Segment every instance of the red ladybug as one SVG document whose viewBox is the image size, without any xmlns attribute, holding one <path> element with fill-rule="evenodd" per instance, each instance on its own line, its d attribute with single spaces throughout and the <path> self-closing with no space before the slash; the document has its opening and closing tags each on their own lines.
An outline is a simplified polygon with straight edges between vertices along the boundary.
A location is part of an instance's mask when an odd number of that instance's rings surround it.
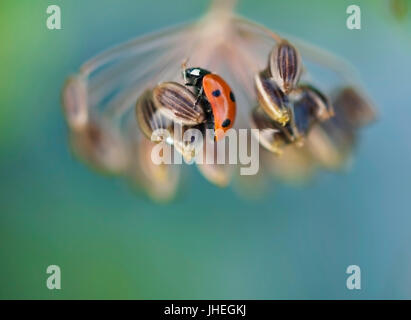
<svg viewBox="0 0 411 320">
<path fill-rule="evenodd" d="M 188 68 L 183 71 L 183 76 L 185 81 L 185 85 L 194 87 L 195 91 L 198 96 L 196 103 L 202 105 L 210 116 L 209 123 L 213 124 L 215 132 L 215 139 L 218 140 L 222 138 L 227 130 L 229 130 L 234 124 L 236 113 L 236 106 L 235 97 L 230 87 L 222 77 L 207 70 L 200 68 Z"/>
</svg>

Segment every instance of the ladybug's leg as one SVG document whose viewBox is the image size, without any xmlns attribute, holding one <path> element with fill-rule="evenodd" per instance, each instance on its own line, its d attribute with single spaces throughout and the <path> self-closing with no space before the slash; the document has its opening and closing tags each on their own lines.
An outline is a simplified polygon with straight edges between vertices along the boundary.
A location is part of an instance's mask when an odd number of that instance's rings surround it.
<svg viewBox="0 0 411 320">
<path fill-rule="evenodd" d="M 195 102 L 194 107 L 196 107 L 200 101 L 203 95 L 203 92 L 204 90 L 202 86 L 200 90 L 198 93 L 197 98 Z"/>
</svg>

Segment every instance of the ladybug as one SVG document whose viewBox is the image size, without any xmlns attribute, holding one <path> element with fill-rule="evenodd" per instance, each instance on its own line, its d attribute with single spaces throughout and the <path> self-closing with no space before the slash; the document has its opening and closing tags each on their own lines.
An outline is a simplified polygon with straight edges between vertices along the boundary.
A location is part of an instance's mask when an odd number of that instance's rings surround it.
<svg viewBox="0 0 411 320">
<path fill-rule="evenodd" d="M 197 96 L 196 105 L 200 104 L 204 108 L 208 118 L 207 123 L 212 126 L 215 132 L 215 138 L 217 141 L 223 137 L 226 131 L 232 127 L 234 123 L 236 115 L 236 102 L 235 97 L 230 87 L 222 77 L 207 70 L 199 67 L 192 68 L 183 68 L 183 76 L 186 86 L 194 87 L 194 91 Z"/>
</svg>

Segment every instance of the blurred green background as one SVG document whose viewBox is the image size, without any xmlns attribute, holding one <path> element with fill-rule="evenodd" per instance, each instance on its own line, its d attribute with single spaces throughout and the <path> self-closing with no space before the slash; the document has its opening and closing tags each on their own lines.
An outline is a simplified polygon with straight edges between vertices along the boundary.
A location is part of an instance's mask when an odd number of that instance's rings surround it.
<svg viewBox="0 0 411 320">
<path fill-rule="evenodd" d="M 357 0 L 362 9 L 362 31 L 350 31 L 345 28 L 346 9 L 353 1 L 243 0 L 238 7 L 239 12 L 274 29 L 298 36 L 346 57 L 357 67 L 371 96 L 378 104 L 380 121 L 363 131 L 354 163 L 348 173 L 323 173 L 307 186 L 298 188 L 272 183 L 267 191 L 269 196 L 257 201 L 243 199 L 231 189 L 222 190 L 212 186 L 191 167 L 176 201 L 161 206 L 132 191 L 123 180 L 101 176 L 79 162 L 68 148 L 66 127 L 60 107 L 60 94 L 64 79 L 89 58 L 108 47 L 136 36 L 199 16 L 207 6 L 207 1 L 125 0 L 47 0 L 1 0 L 0 8 L 0 298 L 55 299 L 65 298 L 166 299 L 213 299 L 342 298 L 411 298 L 411 212 L 409 202 L 411 198 L 410 96 L 411 42 L 410 15 L 397 19 L 390 9 L 389 1 Z M 352 264 L 360 265 L 362 272 L 362 291 L 347 291 L 345 269 Z M 63 30 L 51 31 L 46 28 L 46 7 L 51 4 L 61 5 Z M 48 290 L 46 268 L 52 264 L 60 265 L 62 273 L 62 290 Z"/>
</svg>

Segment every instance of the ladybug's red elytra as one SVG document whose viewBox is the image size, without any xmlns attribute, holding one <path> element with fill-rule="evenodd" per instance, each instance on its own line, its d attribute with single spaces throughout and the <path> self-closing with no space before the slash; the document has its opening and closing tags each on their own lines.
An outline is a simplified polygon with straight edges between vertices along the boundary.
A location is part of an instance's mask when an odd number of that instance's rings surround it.
<svg viewBox="0 0 411 320">
<path fill-rule="evenodd" d="M 223 137 L 226 131 L 232 127 L 234 123 L 236 115 L 236 104 L 235 97 L 230 87 L 223 78 L 204 69 L 196 67 L 184 69 L 183 74 L 186 86 L 193 86 L 198 96 L 197 102 L 204 106 L 206 112 L 212 112 L 212 122 L 214 123 L 215 137 L 217 141 Z"/>
</svg>

